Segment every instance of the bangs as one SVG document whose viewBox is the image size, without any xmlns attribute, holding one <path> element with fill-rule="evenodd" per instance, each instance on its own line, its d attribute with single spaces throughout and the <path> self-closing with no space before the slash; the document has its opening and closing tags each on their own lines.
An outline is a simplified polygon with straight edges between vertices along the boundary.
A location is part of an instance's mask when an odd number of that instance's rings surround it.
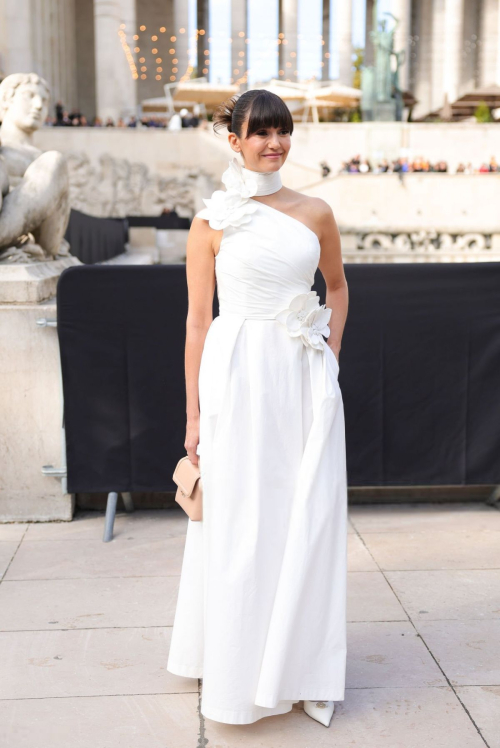
<svg viewBox="0 0 500 748">
<path fill-rule="evenodd" d="M 266 129 L 272 127 L 285 129 L 289 131 L 291 135 L 293 131 L 293 119 L 289 109 L 283 100 L 275 94 L 263 90 L 252 102 L 250 112 L 248 118 L 248 124 L 246 138 L 263 128 Z"/>
</svg>

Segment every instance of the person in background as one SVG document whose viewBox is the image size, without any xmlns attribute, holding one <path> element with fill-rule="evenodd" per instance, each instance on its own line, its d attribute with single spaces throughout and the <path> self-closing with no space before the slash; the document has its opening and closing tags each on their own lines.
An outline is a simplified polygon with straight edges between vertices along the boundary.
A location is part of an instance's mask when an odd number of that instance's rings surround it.
<svg viewBox="0 0 500 748">
<path fill-rule="evenodd" d="M 64 123 L 62 123 L 63 117 L 63 110 L 64 112 L 63 106 L 61 101 L 58 101 L 55 106 L 56 119 L 55 124 L 59 126 L 60 126 Z"/>
<path fill-rule="evenodd" d="M 182 128 L 182 123 L 180 113 L 174 112 L 171 116 L 170 120 L 168 124 L 168 129 L 171 130 L 177 130 Z"/>
<path fill-rule="evenodd" d="M 322 170 L 322 176 L 323 178 L 328 177 L 331 171 L 331 169 L 328 165 L 326 161 L 323 161 L 319 163 Z"/>
</svg>

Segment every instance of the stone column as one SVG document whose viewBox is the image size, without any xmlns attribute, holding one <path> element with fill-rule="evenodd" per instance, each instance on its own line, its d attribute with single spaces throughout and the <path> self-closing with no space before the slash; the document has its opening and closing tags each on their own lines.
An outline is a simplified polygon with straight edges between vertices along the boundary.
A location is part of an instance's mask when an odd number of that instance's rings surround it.
<svg viewBox="0 0 500 748">
<path fill-rule="evenodd" d="M 248 46 L 245 42 L 248 33 L 247 24 L 247 4 L 246 0 L 231 0 L 231 63 L 230 78 L 231 82 L 236 82 L 248 68 Z"/>
<path fill-rule="evenodd" d="M 115 120 L 127 113 L 134 105 L 133 96 L 131 100 L 131 86 L 123 84 L 131 74 L 118 34 L 121 22 L 121 5 L 120 0 L 94 0 L 94 26 L 95 48 L 96 86 L 96 104 L 97 114 L 104 120 L 110 116 Z"/>
<path fill-rule="evenodd" d="M 494 84 L 500 85 L 500 0 L 482 0 L 481 7 L 479 40 L 481 41 L 479 52 L 479 86 L 484 87 Z"/>
<path fill-rule="evenodd" d="M 443 94 L 447 96 L 450 104 L 457 100 L 460 94 L 462 63 L 463 35 L 464 9 L 464 0 L 444 0 L 444 35 L 443 40 L 444 44 L 443 75 Z"/>
<path fill-rule="evenodd" d="M 204 30 L 204 33 L 199 33 L 197 41 L 197 63 L 198 77 L 204 75 L 209 79 L 210 69 L 210 65 L 207 65 L 205 61 L 210 59 L 205 53 L 206 49 L 210 50 L 210 46 L 208 41 L 209 33 L 209 0 L 198 0 L 197 13 L 197 27 L 200 32 Z M 204 70 L 209 70 L 205 74 Z"/>
<path fill-rule="evenodd" d="M 279 71 L 283 71 L 283 75 L 278 75 L 279 80 L 295 82 L 298 77 L 294 72 L 298 68 L 297 46 L 297 35 L 298 29 L 297 25 L 298 15 L 298 0 L 279 0 L 279 33 L 284 35 L 280 38 L 282 42 L 278 47 L 279 55 Z"/>
<path fill-rule="evenodd" d="M 431 48 L 430 71 L 431 75 L 430 96 L 430 106 L 426 113 L 440 109 L 443 105 L 444 97 L 444 61 L 446 52 L 444 43 L 445 33 L 445 0 L 431 0 L 431 10 L 432 14 L 431 29 Z"/>
<path fill-rule="evenodd" d="M 500 85 L 500 0 L 497 0 L 497 13 L 496 36 L 496 48 L 497 52 L 496 57 L 495 80 L 496 85 Z"/>
<path fill-rule="evenodd" d="M 414 76 L 413 93 L 418 101 L 413 110 L 413 116 L 417 118 L 424 116 L 432 110 L 433 58 L 433 32 L 432 27 L 433 17 L 432 8 L 433 0 L 419 0 L 416 9 L 416 25 L 413 33 L 418 37 L 414 48 L 416 56 L 413 64 Z"/>
<path fill-rule="evenodd" d="M 176 66 L 178 69 L 177 80 L 186 79 L 190 78 L 189 61 L 189 27 L 188 4 L 187 0 L 174 0 L 173 16 L 174 22 L 174 33 L 176 40 L 172 47 L 176 49 L 175 58 L 179 60 Z"/>
<path fill-rule="evenodd" d="M 322 35 L 324 44 L 322 46 L 323 51 L 322 58 L 323 63 L 322 72 L 322 80 L 325 81 L 330 79 L 330 53 L 328 57 L 324 55 L 330 52 L 331 27 L 330 0 L 323 0 L 322 7 Z"/>
<path fill-rule="evenodd" d="M 136 5 L 135 0 L 119 0 L 120 22 L 124 25 L 125 41 L 129 48 L 130 52 L 136 61 L 137 56 L 133 51 L 135 44 L 133 37 L 136 33 Z M 137 83 L 133 76 L 130 66 L 125 56 L 125 51 L 122 46 L 122 54 L 125 62 L 121 68 L 123 75 L 123 92 L 125 100 L 123 111 L 124 115 L 136 114 L 137 106 Z"/>
<path fill-rule="evenodd" d="M 410 46 L 411 22 L 411 8 L 412 4 L 411 0 L 397 0 L 393 14 L 399 21 L 395 36 L 394 48 L 396 52 L 403 50 L 405 51 L 405 60 L 400 70 L 400 86 L 403 91 L 407 91 L 409 87 Z"/>
<path fill-rule="evenodd" d="M 337 3 L 337 30 L 336 39 L 338 47 L 339 59 L 339 83 L 352 87 L 353 78 L 352 59 L 352 0 L 339 0 Z"/>
<path fill-rule="evenodd" d="M 3 0 L 2 10 L 0 38 L 2 42 L 1 51 L 1 62 L 2 72 L 6 75 L 22 72 L 28 73 L 33 71 L 31 8 L 31 0 Z"/>
</svg>

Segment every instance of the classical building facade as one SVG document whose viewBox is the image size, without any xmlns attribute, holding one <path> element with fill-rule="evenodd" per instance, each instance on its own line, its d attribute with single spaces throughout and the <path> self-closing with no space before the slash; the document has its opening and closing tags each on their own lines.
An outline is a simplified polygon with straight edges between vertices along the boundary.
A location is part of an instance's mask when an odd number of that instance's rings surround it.
<svg viewBox="0 0 500 748">
<path fill-rule="evenodd" d="M 54 101 L 61 100 L 67 109 L 77 107 L 89 117 L 97 113 L 103 118 L 135 112 L 138 101 L 163 94 L 163 84 L 199 75 L 209 75 L 210 64 L 209 17 L 209 0 L 197 0 L 196 18 L 188 18 L 189 0 L 0 0 L 0 72 L 4 75 L 15 72 L 37 72 L 49 81 Z M 392 12 L 400 20 L 395 37 L 395 49 L 406 51 L 406 63 L 401 70 L 402 89 L 412 92 L 418 101 L 413 116 L 420 117 L 442 106 L 445 98 L 451 103 L 464 94 L 493 85 L 500 85 L 500 0 L 392 0 Z M 352 0 L 335 0 L 335 14 L 330 14 L 331 0 L 316 0 L 323 3 L 323 79 L 328 77 L 328 59 L 332 45 L 338 55 L 340 82 L 352 84 Z M 279 34 L 277 41 L 278 76 L 284 80 L 297 80 L 299 0 L 276 0 Z M 245 72 L 248 67 L 248 49 L 247 0 L 231 0 L 231 51 L 227 82 L 246 84 Z M 372 62 L 373 50 L 369 33 L 372 25 L 373 0 L 366 0 L 366 63 Z M 189 23 L 193 29 L 194 51 L 189 54 Z"/>
</svg>

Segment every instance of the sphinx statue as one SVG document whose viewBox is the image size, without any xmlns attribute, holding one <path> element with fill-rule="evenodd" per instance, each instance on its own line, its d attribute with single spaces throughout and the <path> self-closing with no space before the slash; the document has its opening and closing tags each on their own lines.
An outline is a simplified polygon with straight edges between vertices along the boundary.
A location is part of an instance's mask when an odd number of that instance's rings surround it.
<svg viewBox="0 0 500 748">
<path fill-rule="evenodd" d="M 33 133 L 42 126 L 47 116 L 49 97 L 48 83 L 36 74 L 9 74 L 0 85 L 0 213 L 0 263 L 47 261 L 69 254 L 69 246 L 64 237 L 70 214 L 68 165 L 63 155 L 57 151 L 41 151 L 33 145 Z"/>
</svg>

